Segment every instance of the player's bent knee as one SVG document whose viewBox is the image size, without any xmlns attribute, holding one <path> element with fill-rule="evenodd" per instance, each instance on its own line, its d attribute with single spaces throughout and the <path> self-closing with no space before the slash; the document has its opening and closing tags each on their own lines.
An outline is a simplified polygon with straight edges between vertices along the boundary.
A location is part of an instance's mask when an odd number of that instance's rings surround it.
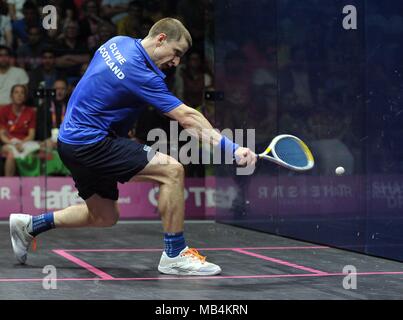
<svg viewBox="0 0 403 320">
<path fill-rule="evenodd" d="M 108 211 L 100 210 L 97 212 L 90 211 L 90 225 L 98 227 L 111 227 L 115 225 L 118 222 L 119 218 L 119 212 L 115 210 Z"/>
<path fill-rule="evenodd" d="M 100 227 L 111 227 L 115 225 L 117 223 L 118 219 L 119 218 L 111 217 L 105 217 L 100 216 L 96 217 L 92 217 L 91 225 L 93 226 Z"/>
<path fill-rule="evenodd" d="M 181 163 L 177 162 L 178 163 L 172 164 L 167 166 L 166 171 L 166 173 L 168 177 L 170 182 L 176 184 L 181 182 L 184 180 L 185 172 L 183 165 Z"/>
</svg>

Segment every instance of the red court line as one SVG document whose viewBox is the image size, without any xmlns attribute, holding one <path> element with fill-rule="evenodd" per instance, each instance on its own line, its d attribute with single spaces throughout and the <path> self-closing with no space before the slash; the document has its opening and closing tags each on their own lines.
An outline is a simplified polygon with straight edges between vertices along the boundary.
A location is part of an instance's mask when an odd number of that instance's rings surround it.
<svg viewBox="0 0 403 320">
<path fill-rule="evenodd" d="M 99 277 L 104 280 L 113 280 L 114 278 L 110 275 L 102 271 L 80 259 L 77 258 L 62 250 L 53 250 L 53 252 L 54 252 L 76 264 L 86 269 L 92 273 L 93 273 Z"/>
<path fill-rule="evenodd" d="M 326 274 L 328 273 L 318 270 L 299 265 L 295 264 L 282 260 L 274 258 L 269 257 L 251 252 L 241 249 L 234 249 L 231 251 L 233 251 L 247 255 L 257 258 L 272 262 L 290 267 L 306 271 L 311 272 L 315 274 Z"/>
<path fill-rule="evenodd" d="M 56 281 L 130 281 L 171 280 L 198 280 L 203 279 L 207 280 L 230 279 L 251 279 L 274 278 L 317 278 L 321 277 L 342 276 L 346 276 L 346 273 L 326 273 L 318 274 L 310 273 L 308 274 L 293 274 L 271 275 L 252 275 L 229 276 L 195 276 L 167 277 L 159 277 L 137 278 L 114 278 L 110 279 L 88 278 L 57 278 Z M 372 272 L 352 273 L 348 273 L 349 276 L 354 275 L 360 276 L 379 275 L 403 275 L 403 271 L 397 272 L 389 272 Z M 3 282 L 38 282 L 43 281 L 43 278 L 34 278 L 18 279 L 0 279 L 0 283 Z"/>
<path fill-rule="evenodd" d="M 44 278 L 23 278 L 17 279 L 19 278 L 9 279 L 6 278 L 2 279 L 0 277 L 0 283 L 3 282 L 40 282 L 44 280 Z M 53 280 L 60 281 L 89 281 L 102 280 L 104 279 L 96 278 L 56 278 Z"/>
<path fill-rule="evenodd" d="M 231 251 L 235 249 L 254 250 L 288 250 L 321 249 L 328 249 L 331 247 L 323 246 L 302 246 L 284 247 L 244 247 L 240 248 L 236 247 L 209 248 L 197 248 L 198 250 L 209 251 Z M 161 252 L 164 248 L 130 248 L 126 249 L 121 249 L 58 249 L 67 252 Z"/>
<path fill-rule="evenodd" d="M 166 277 L 152 278 L 154 277 L 146 278 L 114 278 L 113 281 L 131 281 L 154 280 L 190 280 L 207 279 L 211 280 L 224 279 L 248 279 L 271 278 L 289 278 L 308 277 L 312 278 L 321 277 L 332 276 L 336 276 L 367 275 L 403 275 L 403 271 L 401 272 L 374 272 L 352 273 L 323 273 L 325 272 L 320 273 L 298 274 L 291 274 L 269 275 L 251 275 L 229 276 L 193 276 L 185 277 L 187 276 L 177 277 Z"/>
</svg>

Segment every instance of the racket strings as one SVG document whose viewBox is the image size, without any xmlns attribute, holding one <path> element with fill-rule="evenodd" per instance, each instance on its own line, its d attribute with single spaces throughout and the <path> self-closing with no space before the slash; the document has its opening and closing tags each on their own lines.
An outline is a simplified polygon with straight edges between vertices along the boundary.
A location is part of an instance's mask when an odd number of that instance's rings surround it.
<svg viewBox="0 0 403 320">
<path fill-rule="evenodd" d="M 305 151 L 303 147 L 299 142 L 294 139 L 290 138 L 283 138 L 276 143 L 275 148 L 275 152 L 279 159 L 291 165 L 299 167 L 303 167 L 308 165 L 308 156 Z"/>
</svg>

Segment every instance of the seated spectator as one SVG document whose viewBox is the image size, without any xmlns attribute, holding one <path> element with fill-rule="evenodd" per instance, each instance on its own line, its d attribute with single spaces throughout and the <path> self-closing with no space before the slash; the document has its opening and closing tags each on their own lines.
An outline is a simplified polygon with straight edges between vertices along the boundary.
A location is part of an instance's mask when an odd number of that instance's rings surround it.
<svg viewBox="0 0 403 320">
<path fill-rule="evenodd" d="M 23 12 L 23 6 L 25 2 L 25 0 L 7 0 L 9 15 L 12 21 L 19 20 L 17 19 L 21 19 L 24 17 Z"/>
<path fill-rule="evenodd" d="M 38 8 L 34 2 L 30 1 L 25 1 L 23 8 L 23 18 L 17 20 L 12 23 L 13 33 L 15 43 L 17 47 L 24 43 L 28 43 L 28 35 L 27 30 L 33 26 L 42 27 L 40 18 Z"/>
<path fill-rule="evenodd" d="M 16 172 L 16 159 L 23 159 L 29 154 L 39 149 L 39 144 L 34 141 L 35 134 L 36 118 L 35 109 L 26 106 L 25 103 L 27 95 L 27 88 L 23 85 L 14 85 L 11 90 L 11 97 L 12 103 L 0 109 L 0 141 L 4 144 L 2 148 L 2 155 L 6 158 L 5 165 L 5 176 L 14 176 Z"/>
<path fill-rule="evenodd" d="M 188 56 L 185 64 L 180 65 L 176 72 L 175 87 L 175 91 L 178 97 L 183 100 L 186 104 L 195 108 L 201 106 L 203 102 L 204 88 L 212 85 L 212 77 L 208 73 L 204 71 L 201 55 L 197 52 L 192 52 Z"/>
<path fill-rule="evenodd" d="M 102 0 L 101 5 L 101 15 L 104 19 L 108 19 L 109 20 L 113 23 L 115 24 L 120 20 L 128 15 L 129 14 L 127 14 L 129 2 L 132 0 Z"/>
<path fill-rule="evenodd" d="M 148 1 L 144 1 L 144 16 L 148 18 L 154 22 L 152 23 L 154 23 L 167 16 L 168 7 L 169 5 L 168 1 L 150 0 L 146 0 Z M 192 4 L 193 6 L 193 1 Z"/>
<path fill-rule="evenodd" d="M 12 47 L 13 42 L 13 38 L 11 20 L 9 16 L 8 15 L 8 11 L 7 6 L 5 1 L 0 1 L 0 45 L 5 45 L 9 47 Z"/>
<path fill-rule="evenodd" d="M 47 146 L 56 147 L 57 140 L 58 130 L 63 119 L 66 111 L 68 99 L 67 98 L 67 81 L 64 79 L 57 79 L 52 87 L 55 91 L 55 97 L 51 100 L 49 104 L 45 104 L 41 106 L 37 113 L 37 117 L 36 138 L 39 141 L 45 141 Z"/>
<path fill-rule="evenodd" d="M 141 39 L 144 39 L 148 34 L 149 31 L 153 25 L 154 24 L 152 20 L 147 18 L 143 18 L 142 21 L 139 31 L 139 35 L 137 36 Z"/>
<path fill-rule="evenodd" d="M 88 47 L 90 51 L 92 54 L 104 43 L 111 38 L 116 35 L 116 28 L 113 24 L 105 22 L 104 24 L 98 26 L 98 29 L 96 34 L 88 38 Z"/>
<path fill-rule="evenodd" d="M 75 21 L 69 21 L 64 25 L 64 30 L 63 39 L 59 43 L 57 50 L 56 66 L 61 69 L 65 72 L 67 77 L 75 77 L 79 72 L 82 63 L 86 63 L 90 60 L 90 56 L 88 52 L 88 48 L 85 43 L 79 40 L 79 24 Z"/>
<path fill-rule="evenodd" d="M 76 88 L 78 83 L 81 80 L 79 79 L 73 79 L 75 80 L 67 81 L 67 96 L 70 98 L 73 93 L 74 89 Z"/>
<path fill-rule="evenodd" d="M 0 45 L 0 106 L 5 105 L 11 103 L 10 93 L 13 86 L 17 84 L 21 84 L 25 85 L 29 83 L 29 78 L 25 70 L 17 67 L 11 66 L 11 49 L 5 46 Z"/>
<path fill-rule="evenodd" d="M 29 78 L 30 80 L 28 88 L 29 88 L 29 95 L 31 98 L 35 97 L 35 91 L 40 88 L 47 89 L 51 89 L 56 79 L 63 77 L 63 72 L 56 68 L 56 60 L 54 50 L 47 48 L 42 51 L 41 60 L 41 64 L 36 68 L 32 70 L 29 74 Z"/>
<path fill-rule="evenodd" d="M 83 3 L 83 16 L 79 19 L 80 33 L 80 37 L 82 41 L 87 41 L 88 37 L 95 34 L 97 30 L 98 26 L 105 22 L 100 16 L 100 8 L 95 0 L 88 0 Z"/>
<path fill-rule="evenodd" d="M 42 30 L 45 32 L 45 38 L 48 45 L 55 48 L 57 47 L 59 42 L 63 37 L 63 26 L 69 21 L 73 21 L 75 8 L 73 4 L 68 1 L 63 3 L 59 3 L 59 0 L 51 0 L 51 4 L 46 2 L 42 4 L 45 5 L 50 4 L 55 6 L 56 12 L 56 28 L 50 28 L 46 30 Z M 72 8 L 63 6 L 64 5 L 72 5 Z M 47 14 L 43 14 L 41 18 L 44 19 Z M 46 0 L 40 0 L 43 1 L 48 1 Z"/>
<path fill-rule="evenodd" d="M 36 140 L 40 141 L 41 151 L 39 154 L 39 158 L 46 161 L 46 175 L 68 175 L 69 171 L 65 167 L 60 159 L 57 150 L 57 138 L 60 125 L 64 118 L 66 111 L 68 99 L 67 94 L 67 83 L 65 79 L 57 79 L 54 83 L 53 88 L 55 91 L 55 97 L 48 103 L 43 104 L 38 110 L 37 115 Z M 34 159 L 30 165 L 29 171 L 31 172 L 31 176 L 40 174 L 40 163 L 39 159 Z"/>
<path fill-rule="evenodd" d="M 80 74 L 79 72 L 80 80 L 82 76 L 83 76 L 87 69 L 89 65 L 89 63 L 83 63 L 80 68 Z"/>
<path fill-rule="evenodd" d="M 46 45 L 44 41 L 42 41 L 43 36 L 40 28 L 36 26 L 33 26 L 28 28 L 28 42 L 20 46 L 17 50 L 17 63 L 19 67 L 24 68 L 27 72 L 39 66 L 41 62 L 41 56 L 42 52 Z"/>
<path fill-rule="evenodd" d="M 143 10 L 142 3 L 138 0 L 134 0 L 129 3 L 128 15 L 117 22 L 117 31 L 118 35 L 123 35 L 130 36 L 134 38 L 139 38 L 141 33 L 141 29 L 143 16 Z"/>
</svg>

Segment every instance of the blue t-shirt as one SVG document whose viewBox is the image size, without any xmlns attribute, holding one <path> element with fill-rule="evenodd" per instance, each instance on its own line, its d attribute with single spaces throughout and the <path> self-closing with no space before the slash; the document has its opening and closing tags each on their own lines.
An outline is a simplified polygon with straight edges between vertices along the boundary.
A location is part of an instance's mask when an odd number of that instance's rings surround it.
<svg viewBox="0 0 403 320">
<path fill-rule="evenodd" d="M 118 36 L 111 39 L 97 49 L 92 60 L 85 73 L 77 85 L 68 103 L 66 114 L 59 132 L 59 138 L 62 142 L 70 144 L 90 144 L 101 140 L 112 131 L 119 135 L 126 136 L 140 112 L 146 105 L 151 104 L 164 114 L 181 105 L 182 101 L 175 97 L 168 89 L 164 81 L 165 76 L 152 61 L 141 44 L 141 40 L 123 36 Z"/>
</svg>

